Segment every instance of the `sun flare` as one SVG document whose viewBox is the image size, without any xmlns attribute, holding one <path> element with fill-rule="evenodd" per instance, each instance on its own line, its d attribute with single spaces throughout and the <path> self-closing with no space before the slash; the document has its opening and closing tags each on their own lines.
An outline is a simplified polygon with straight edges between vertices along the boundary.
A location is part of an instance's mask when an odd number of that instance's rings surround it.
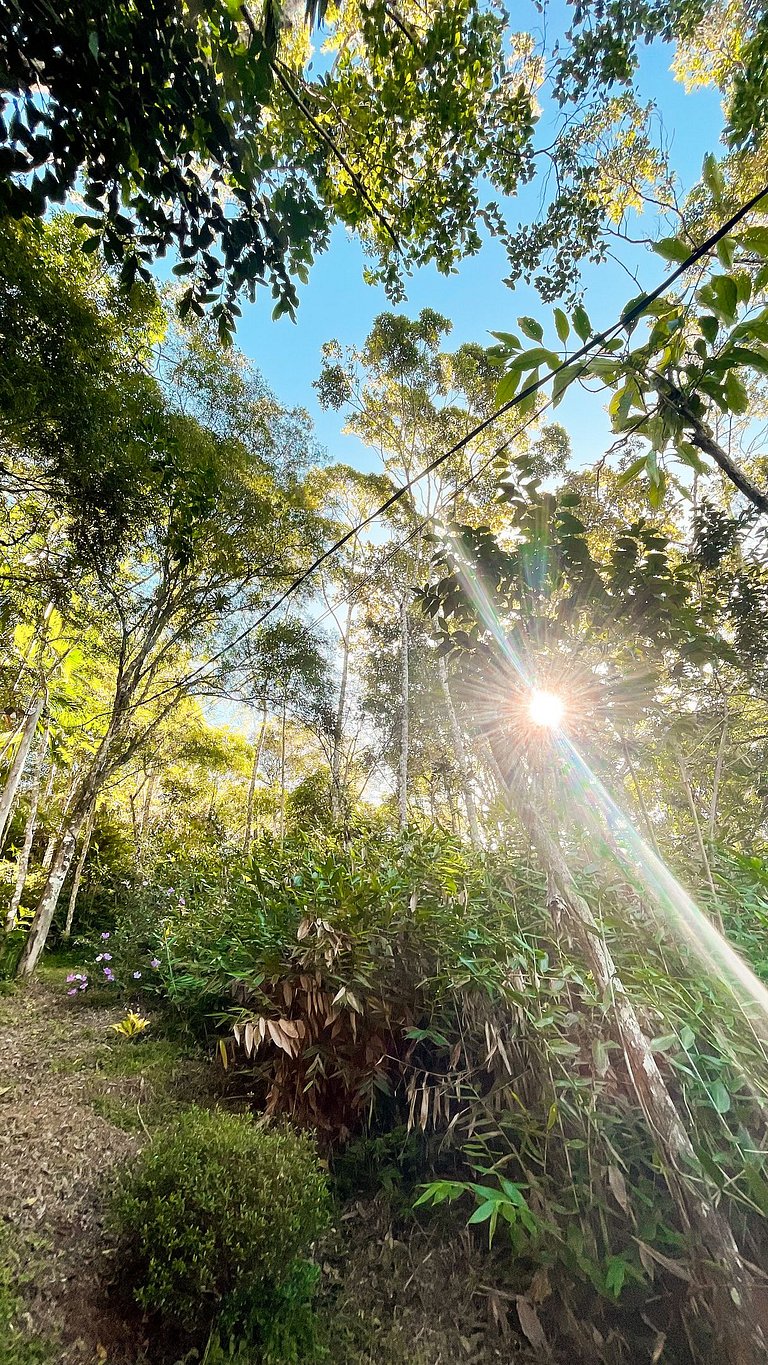
<svg viewBox="0 0 768 1365">
<path fill-rule="evenodd" d="M 531 693 L 528 703 L 528 714 L 531 721 L 538 726 L 553 729 L 559 728 L 564 715 L 565 707 L 563 700 L 554 693 L 543 690 L 536 690 Z"/>
</svg>

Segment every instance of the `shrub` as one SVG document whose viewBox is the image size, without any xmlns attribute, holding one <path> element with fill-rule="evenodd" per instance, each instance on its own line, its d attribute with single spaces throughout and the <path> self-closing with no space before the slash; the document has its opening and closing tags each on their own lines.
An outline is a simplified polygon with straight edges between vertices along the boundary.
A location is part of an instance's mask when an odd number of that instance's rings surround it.
<svg viewBox="0 0 768 1365">
<path fill-rule="evenodd" d="M 293 1274 L 295 1261 L 324 1227 L 327 1219 L 327 1188 L 310 1138 L 290 1132 L 264 1129 L 245 1116 L 190 1109 L 122 1171 L 111 1210 L 138 1303 L 199 1328 L 212 1321 L 222 1305 L 240 1303 L 247 1317 L 249 1299 L 263 1303 L 265 1291 L 278 1290 Z"/>
</svg>

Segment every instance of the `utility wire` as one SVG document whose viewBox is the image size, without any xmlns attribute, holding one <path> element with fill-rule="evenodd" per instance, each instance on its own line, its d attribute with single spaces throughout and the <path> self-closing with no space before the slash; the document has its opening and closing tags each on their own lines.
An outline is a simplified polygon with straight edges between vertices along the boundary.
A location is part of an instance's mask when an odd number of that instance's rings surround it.
<svg viewBox="0 0 768 1365">
<path fill-rule="evenodd" d="M 398 486 L 380 506 L 347 531 L 312 561 L 256 619 L 194 670 L 180 683 L 161 690 L 140 704 L 144 705 L 173 691 L 185 688 L 203 675 L 217 662 L 262 625 L 312 577 L 323 564 L 333 557 L 350 541 L 383 515 L 425 478 L 451 458 L 462 451 L 503 416 L 541 389 L 565 370 L 603 346 L 621 332 L 630 328 L 654 302 L 660 298 L 699 260 L 710 253 L 768 194 L 766 184 L 696 248 L 654 289 L 641 297 L 610 326 L 585 341 L 582 346 L 555 367 L 535 379 L 472 428 L 450 447 L 431 460 L 418 472 Z"/>
</svg>

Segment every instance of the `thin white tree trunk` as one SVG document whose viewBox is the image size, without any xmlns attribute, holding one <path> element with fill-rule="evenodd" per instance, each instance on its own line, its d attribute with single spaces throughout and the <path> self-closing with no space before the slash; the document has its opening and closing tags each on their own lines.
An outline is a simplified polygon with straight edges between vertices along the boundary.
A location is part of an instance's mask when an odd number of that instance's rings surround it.
<svg viewBox="0 0 768 1365">
<path fill-rule="evenodd" d="M 147 780 L 145 794 L 140 816 L 136 823 L 135 834 L 136 856 L 137 863 L 141 863 L 144 841 L 144 837 L 150 815 L 156 780 L 156 774 L 152 773 Z"/>
<path fill-rule="evenodd" d="M 441 654 L 438 659 L 438 671 L 448 713 L 456 763 L 459 771 L 463 795 L 470 831 L 471 842 L 477 847 L 481 847 L 481 837 L 476 805 L 471 785 L 471 778 L 466 748 L 451 694 L 446 662 Z"/>
<path fill-rule="evenodd" d="M 675 745 L 676 753 L 684 789 L 693 824 L 702 863 L 714 902 L 713 909 L 716 922 L 720 931 L 724 929 L 721 913 L 719 907 L 719 899 L 704 841 L 686 761 L 681 748 Z"/>
<path fill-rule="evenodd" d="M 73 795 L 68 813 L 62 822 L 61 831 L 55 847 L 47 877 L 17 970 L 18 976 L 29 976 L 33 973 L 45 946 L 64 882 L 72 862 L 80 832 L 98 796 L 108 771 L 111 751 L 120 723 L 120 713 L 116 711 L 89 769 L 84 775 Z"/>
<path fill-rule="evenodd" d="M 286 757 L 286 696 L 284 691 L 283 695 L 281 733 L 280 768 L 280 841 L 283 842 L 285 837 L 286 811 L 286 783 L 285 779 Z"/>
<path fill-rule="evenodd" d="M 85 864 L 89 850 L 95 822 L 96 808 L 95 803 L 85 823 L 80 852 L 75 869 L 69 900 L 65 925 L 62 936 L 66 941 L 70 938 L 78 896 Z"/>
<path fill-rule="evenodd" d="M 35 776 L 30 793 L 30 806 L 26 823 L 24 840 L 17 861 L 15 885 L 6 920 L 6 932 L 11 932 L 15 925 L 20 905 L 28 869 L 31 850 L 37 823 L 43 769 L 50 739 L 50 721 L 48 721 L 37 764 Z"/>
<path fill-rule="evenodd" d="M 331 798 L 333 814 L 337 819 L 341 812 L 342 803 L 341 791 L 342 742 L 348 683 L 350 644 L 350 635 L 354 601 L 349 601 L 344 630 L 341 636 L 342 652 L 342 667 L 338 700 L 334 728 L 331 767 L 332 785 Z"/>
<path fill-rule="evenodd" d="M 710 842 L 714 842 L 716 827 L 719 794 L 724 758 L 729 726 L 728 701 L 727 695 L 724 699 L 724 715 L 717 755 L 714 775 L 712 796 L 708 821 L 708 837 Z"/>
<path fill-rule="evenodd" d="M 246 858 L 250 856 L 253 834 L 253 818 L 255 799 L 255 793 L 265 736 L 267 720 L 267 707 L 265 702 L 262 709 L 262 715 L 258 738 L 255 750 L 248 791 L 246 815 L 246 825 L 243 844 L 243 853 Z"/>
<path fill-rule="evenodd" d="M 31 704 L 26 715 L 18 747 L 12 761 L 0 800 L 0 848 L 6 834 L 19 785 L 36 731 L 45 703 L 45 696 L 41 693 Z"/>
<path fill-rule="evenodd" d="M 406 828 L 408 821 L 409 728 L 409 645 L 407 600 L 404 594 L 401 605 L 401 706 L 402 712 L 398 791 L 399 825 L 401 829 Z"/>
<path fill-rule="evenodd" d="M 76 793 L 78 781 L 79 763 L 73 764 L 69 788 L 65 801 L 58 830 L 49 837 L 44 855 L 41 864 L 41 870 L 46 872 L 50 869 L 54 852 Z"/>
</svg>

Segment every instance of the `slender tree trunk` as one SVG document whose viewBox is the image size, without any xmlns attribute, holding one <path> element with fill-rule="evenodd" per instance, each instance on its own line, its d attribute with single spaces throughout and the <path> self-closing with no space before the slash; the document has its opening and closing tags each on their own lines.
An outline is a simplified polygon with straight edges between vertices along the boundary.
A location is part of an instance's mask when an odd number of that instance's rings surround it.
<svg viewBox="0 0 768 1365">
<path fill-rule="evenodd" d="M 639 782 L 626 741 L 622 735 L 621 742 L 624 758 L 635 789 L 637 799 L 647 831 L 656 855 L 660 857 L 660 853 L 655 832 L 643 796 Z"/>
<path fill-rule="evenodd" d="M 147 780 L 145 794 L 140 816 L 136 824 L 135 836 L 137 865 L 141 863 L 144 841 L 144 837 L 150 815 L 156 780 L 156 774 L 152 773 Z"/>
<path fill-rule="evenodd" d="M 722 933 L 724 928 L 719 906 L 719 899 L 712 872 L 702 832 L 688 771 L 687 764 L 682 751 L 679 747 L 675 746 L 682 781 L 693 824 L 702 863 L 714 902 L 713 909 L 718 928 Z"/>
<path fill-rule="evenodd" d="M 77 790 L 79 778 L 79 764 L 75 763 L 72 769 L 69 787 L 63 808 L 58 830 L 49 837 L 41 864 L 41 870 L 47 872 L 50 868 L 55 850 Z"/>
<path fill-rule="evenodd" d="M 342 744 L 348 682 L 351 625 L 354 606 L 354 600 L 349 601 L 344 630 L 341 637 L 342 653 L 342 666 L 338 700 L 334 727 L 331 766 L 332 787 L 331 798 L 334 818 L 340 817 L 342 804 L 341 782 Z"/>
<path fill-rule="evenodd" d="M 597 923 L 587 902 L 581 897 L 557 841 L 551 837 L 528 799 L 514 790 L 514 783 L 504 778 L 507 793 L 548 877 L 550 908 L 574 942 L 578 943 L 603 998 L 610 1001 L 615 1025 L 624 1053 L 628 1074 L 664 1164 L 664 1173 L 684 1226 L 692 1229 L 699 1241 L 704 1263 L 712 1261 L 719 1271 L 713 1294 L 713 1323 L 723 1354 L 717 1356 L 729 1365 L 758 1365 L 766 1360 L 766 1344 L 756 1313 L 754 1280 L 741 1255 L 729 1223 L 714 1202 L 686 1130 Z M 504 775 L 500 755 L 494 754 L 498 770 Z M 699 1170 L 698 1179 L 690 1178 Z"/>
<path fill-rule="evenodd" d="M 714 841 L 716 828 L 719 794 L 724 758 L 729 726 L 728 701 L 727 695 L 724 699 L 724 714 L 714 773 L 713 788 L 708 821 L 708 838 L 710 843 Z"/>
<path fill-rule="evenodd" d="M 0 800 L 0 848 L 5 838 L 18 788 L 45 703 L 45 696 L 41 693 L 31 704 L 26 714 L 18 747 L 12 761 Z"/>
<path fill-rule="evenodd" d="M 36 768 L 35 777 L 30 793 L 30 804 L 22 847 L 18 855 L 14 890 L 6 919 L 6 932 L 10 932 L 15 926 L 28 870 L 30 855 L 36 827 L 42 780 L 42 773 L 48 748 L 50 733 L 50 721 L 48 721 Z"/>
<path fill-rule="evenodd" d="M 253 834 L 253 818 L 255 799 L 255 793 L 266 730 L 267 718 L 267 707 L 265 702 L 262 709 L 262 715 L 258 738 L 255 750 L 248 791 L 246 815 L 246 825 L 243 846 L 243 853 L 246 858 L 250 856 Z"/>
<path fill-rule="evenodd" d="M 476 847 L 481 847 L 481 837 L 476 805 L 472 788 L 466 747 L 451 695 L 446 662 L 441 654 L 438 659 L 438 672 L 448 712 L 455 758 L 460 775 L 463 796 L 469 825 L 471 841 Z"/>
<path fill-rule="evenodd" d="M 64 882 L 72 862 L 80 832 L 97 798 L 109 769 L 110 754 L 119 729 L 122 713 L 130 700 L 123 698 L 124 705 L 114 710 L 112 719 L 90 766 L 73 792 L 68 811 L 62 821 L 61 830 L 55 845 L 46 881 L 30 929 L 17 971 L 19 976 L 29 976 L 33 973 L 45 946 Z"/>
<path fill-rule="evenodd" d="M 280 762 L 280 815 L 279 828 L 281 845 L 285 837 L 286 811 L 286 793 L 285 770 L 286 746 L 286 696 L 284 691 L 282 706 L 281 737 Z"/>
<path fill-rule="evenodd" d="M 402 830 L 407 826 L 408 818 L 409 704 L 409 643 L 407 598 L 404 594 L 401 605 L 401 704 L 402 712 L 398 794 L 399 825 Z"/>
<path fill-rule="evenodd" d="M 81 849 L 75 869 L 68 905 L 66 921 L 62 936 L 66 940 L 70 939 L 76 906 L 84 868 L 89 850 L 95 822 L 96 806 L 95 802 L 86 820 L 83 831 Z"/>
</svg>

